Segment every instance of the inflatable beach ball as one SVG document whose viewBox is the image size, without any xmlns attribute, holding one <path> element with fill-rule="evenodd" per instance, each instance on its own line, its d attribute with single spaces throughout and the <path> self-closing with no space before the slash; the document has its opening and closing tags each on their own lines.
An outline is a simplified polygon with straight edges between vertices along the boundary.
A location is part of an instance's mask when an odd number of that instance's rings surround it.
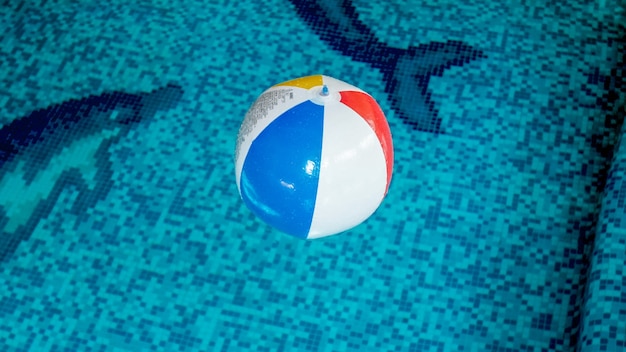
<svg viewBox="0 0 626 352">
<path fill-rule="evenodd" d="M 342 81 L 324 75 L 316 75 L 296 79 L 273 86 L 261 94 L 248 111 L 239 131 L 235 155 L 236 183 L 243 202 L 258 217 L 276 229 L 299 238 L 312 239 L 336 234 L 357 226 L 373 214 L 387 193 L 393 170 L 393 149 L 390 129 L 383 113 L 374 99 L 362 90 Z"/>
</svg>

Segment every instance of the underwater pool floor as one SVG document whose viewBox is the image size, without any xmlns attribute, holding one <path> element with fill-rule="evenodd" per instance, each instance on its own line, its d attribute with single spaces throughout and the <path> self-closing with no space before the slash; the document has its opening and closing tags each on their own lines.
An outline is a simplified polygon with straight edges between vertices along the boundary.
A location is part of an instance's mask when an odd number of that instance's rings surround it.
<svg viewBox="0 0 626 352">
<path fill-rule="evenodd" d="M 620 1 L 549 3 L 528 0 L 512 5 L 474 1 L 414 1 L 248 0 L 236 3 L 198 1 L 17 1 L 0 6 L 0 265 L 0 351 L 622 351 L 626 343 L 626 255 L 625 188 L 626 152 L 620 143 L 626 102 L 624 4 Z M 373 216 L 352 230 L 322 239 L 303 241 L 280 233 L 257 219 L 241 200 L 236 185 L 233 159 L 238 130 L 248 108 L 264 90 L 279 82 L 314 74 L 328 75 L 357 86 L 375 98 L 387 117 L 394 143 L 394 172 L 387 196 Z"/>
</svg>

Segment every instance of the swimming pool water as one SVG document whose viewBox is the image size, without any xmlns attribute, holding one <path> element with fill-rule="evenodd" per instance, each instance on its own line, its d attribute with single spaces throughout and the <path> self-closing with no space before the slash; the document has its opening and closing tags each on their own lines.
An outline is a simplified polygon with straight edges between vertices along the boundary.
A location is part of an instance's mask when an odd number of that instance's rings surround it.
<svg viewBox="0 0 626 352">
<path fill-rule="evenodd" d="M 176 1 L 5 1 L 0 10 L 0 351 L 621 351 L 626 343 L 625 214 L 623 178 L 625 153 L 619 144 L 625 104 L 624 3 L 617 1 L 550 3 L 529 0 L 511 4 L 476 1 L 387 1 L 380 4 L 360 0 Z M 305 242 L 281 234 L 256 219 L 240 200 L 234 181 L 233 156 L 238 128 L 247 109 L 262 91 L 275 83 L 310 74 L 325 74 L 356 85 L 372 95 L 386 113 L 394 139 L 395 167 L 389 194 L 378 211 L 366 222 L 344 234 Z"/>
</svg>

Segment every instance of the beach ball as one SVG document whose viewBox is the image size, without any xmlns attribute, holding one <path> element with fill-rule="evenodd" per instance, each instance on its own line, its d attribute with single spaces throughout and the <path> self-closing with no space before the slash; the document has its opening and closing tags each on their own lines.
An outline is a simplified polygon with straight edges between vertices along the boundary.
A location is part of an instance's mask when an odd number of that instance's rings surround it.
<svg viewBox="0 0 626 352">
<path fill-rule="evenodd" d="M 337 234 L 359 225 L 376 211 L 389 189 L 393 166 L 393 149 L 390 129 L 383 113 L 374 98 L 362 90 L 345 82 L 323 75 L 315 75 L 296 79 L 273 86 L 261 94 L 247 112 L 239 130 L 235 154 L 236 183 L 243 202 L 256 216 L 274 228 L 298 238 L 311 239 Z"/>
</svg>

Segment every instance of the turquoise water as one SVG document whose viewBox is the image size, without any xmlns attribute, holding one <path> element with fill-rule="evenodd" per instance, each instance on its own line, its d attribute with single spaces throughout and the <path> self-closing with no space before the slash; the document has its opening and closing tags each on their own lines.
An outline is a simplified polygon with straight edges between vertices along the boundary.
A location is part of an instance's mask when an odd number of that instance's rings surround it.
<svg viewBox="0 0 626 352">
<path fill-rule="evenodd" d="M 517 4 L 445 1 L 267 1 L 59 1 L 8 1 L 0 7 L 0 208 L 0 350 L 9 351 L 619 351 L 626 342 L 626 306 L 622 230 L 623 196 L 616 194 L 623 155 L 615 152 L 624 112 L 624 4 L 616 0 L 559 4 L 528 0 Z M 303 241 L 281 234 L 256 219 L 240 200 L 234 180 L 233 154 L 238 129 L 247 109 L 265 88 L 288 79 L 322 73 L 356 85 L 374 96 L 387 116 L 395 145 L 395 169 L 388 196 L 372 218 L 347 233 L 313 241 Z"/>
</svg>

